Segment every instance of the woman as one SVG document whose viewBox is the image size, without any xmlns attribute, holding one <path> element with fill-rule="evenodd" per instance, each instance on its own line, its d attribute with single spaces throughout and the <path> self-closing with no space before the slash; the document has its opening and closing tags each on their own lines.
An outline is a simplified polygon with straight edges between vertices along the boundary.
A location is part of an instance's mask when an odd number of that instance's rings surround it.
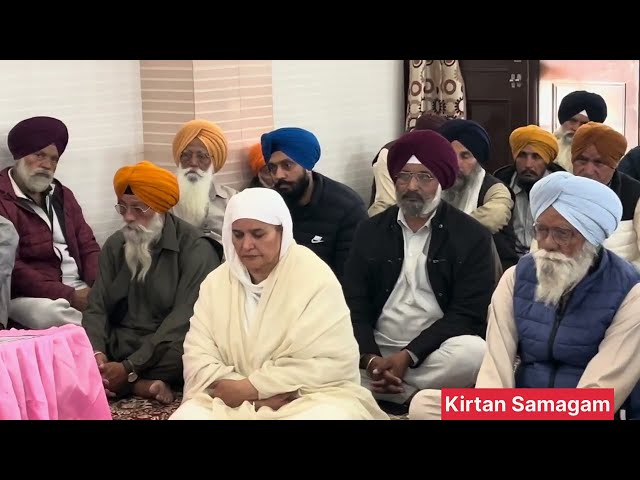
<svg viewBox="0 0 640 480">
<path fill-rule="evenodd" d="M 222 232 L 222 239 L 227 262 L 210 274 L 202 284 L 184 346 L 184 401 L 171 419 L 387 419 L 369 391 L 360 386 L 359 353 L 341 286 L 329 267 L 310 250 L 294 242 L 289 211 L 280 195 L 271 189 L 256 188 L 245 190 L 233 196 L 227 207 Z"/>
</svg>

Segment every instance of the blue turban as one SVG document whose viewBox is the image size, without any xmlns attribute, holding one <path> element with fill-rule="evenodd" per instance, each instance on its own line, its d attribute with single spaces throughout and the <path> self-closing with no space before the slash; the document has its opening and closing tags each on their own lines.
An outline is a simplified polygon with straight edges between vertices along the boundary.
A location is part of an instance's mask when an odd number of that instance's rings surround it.
<svg viewBox="0 0 640 480">
<path fill-rule="evenodd" d="M 622 204 L 616 193 L 607 186 L 591 179 L 575 176 L 567 172 L 562 171 L 550 174 L 535 183 L 530 192 L 530 206 L 535 222 L 547 208 L 552 207 L 583 235 L 588 242 L 595 246 L 600 246 L 617 228 L 622 218 Z"/>
<path fill-rule="evenodd" d="M 273 152 L 280 151 L 307 170 L 312 170 L 320 158 L 321 152 L 319 142 L 314 134 L 306 130 L 299 128 L 280 128 L 269 133 L 263 134 L 261 138 L 261 144 L 263 156 L 268 163 Z"/>
<path fill-rule="evenodd" d="M 486 166 L 489 160 L 491 146 L 491 142 L 487 131 L 478 123 L 472 120 L 458 119 L 454 119 L 446 122 L 440 128 L 439 133 L 451 142 L 458 141 L 469 150 L 481 165 Z"/>
</svg>

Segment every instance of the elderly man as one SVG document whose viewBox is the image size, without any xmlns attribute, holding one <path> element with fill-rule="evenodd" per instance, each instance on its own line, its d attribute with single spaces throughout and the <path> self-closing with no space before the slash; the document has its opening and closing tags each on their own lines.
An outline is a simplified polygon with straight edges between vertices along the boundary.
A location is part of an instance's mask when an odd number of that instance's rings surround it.
<svg viewBox="0 0 640 480">
<path fill-rule="evenodd" d="M 576 131 L 583 125 L 590 121 L 603 123 L 607 117 L 607 105 L 603 98 L 597 94 L 585 91 L 574 91 L 564 97 L 560 104 L 558 111 L 558 118 L 560 126 L 554 133 L 558 141 L 559 149 L 555 162 L 568 172 L 572 172 L 572 144 Z"/>
<path fill-rule="evenodd" d="M 395 190 L 394 182 L 389 176 L 387 165 L 387 158 L 389 149 L 395 143 L 395 139 L 382 147 L 372 162 L 374 176 L 372 188 L 371 204 L 368 210 L 368 215 L 371 217 L 385 210 L 391 206 L 396 205 Z M 417 118 L 414 130 L 432 130 L 437 131 L 444 123 L 448 121 L 447 117 L 429 112 L 425 112 L 421 116 Z"/>
<path fill-rule="evenodd" d="M 471 120 L 455 119 L 444 123 L 439 131 L 451 144 L 457 154 L 459 170 L 456 181 L 452 187 L 442 193 L 442 198 L 455 207 L 470 215 L 486 227 L 492 234 L 501 263 L 502 271 L 517 263 L 519 258 L 515 250 L 515 235 L 513 227 L 512 215 L 514 204 L 512 193 L 506 185 L 485 171 L 484 167 L 489 160 L 491 142 L 488 133 L 480 124 Z"/>
<path fill-rule="evenodd" d="M 516 237 L 516 253 L 521 256 L 529 252 L 533 238 L 533 220 L 529 205 L 529 193 L 532 187 L 542 178 L 552 172 L 561 171 L 562 167 L 552 162 L 558 151 L 558 145 L 556 137 L 535 124 L 515 129 L 511 134 L 509 140 L 514 160 L 514 164 L 502 167 L 494 172 L 494 176 L 506 184 L 513 192 L 515 196 L 515 205 L 513 213 L 513 224 Z"/>
<path fill-rule="evenodd" d="M 361 355 L 360 365 L 362 381 L 390 412 L 406 410 L 413 394 L 424 388 L 469 387 L 473 385 L 485 351 L 486 313 L 495 284 L 492 238 L 490 232 L 475 219 L 441 200 L 442 191 L 454 185 L 458 171 L 457 156 L 449 141 L 436 132 L 415 130 L 401 136 L 390 149 L 388 157 L 389 174 L 395 182 L 398 205 L 363 222 L 358 228 L 345 269 L 344 289 Z"/>
<path fill-rule="evenodd" d="M 290 211 L 293 221 L 293 234 L 296 242 L 309 248 L 329 265 L 340 281 L 342 281 L 344 263 L 352 244 L 353 235 L 358 224 L 367 217 L 364 202 L 357 193 L 347 186 L 331 179 L 313 170 L 321 155 L 320 145 L 314 134 L 301 128 L 281 128 L 261 136 L 262 151 L 274 181 L 274 189 L 282 196 Z"/>
<path fill-rule="evenodd" d="M 578 129 L 573 140 L 572 151 L 573 173 L 578 176 L 592 179 L 608 186 L 613 190 L 622 203 L 623 208 L 622 219 L 618 228 L 603 246 L 631 262 L 640 270 L 640 182 L 617 170 L 618 165 L 626 150 L 627 142 L 624 136 L 611 128 L 600 123 L 590 122 Z"/>
<path fill-rule="evenodd" d="M 174 138 L 172 147 L 174 160 L 178 168 L 177 173 L 178 182 L 180 189 L 180 199 L 173 211 L 177 216 L 200 229 L 216 241 L 221 253 L 221 232 L 225 209 L 229 199 L 237 192 L 231 187 L 219 184 L 214 177 L 223 167 L 227 159 L 228 146 L 226 137 L 219 126 L 206 120 L 197 119 L 188 122 L 180 129 Z"/>
<path fill-rule="evenodd" d="M 0 172 L 0 214 L 12 222 L 20 238 L 12 274 L 12 299 L 8 316 L 15 322 L 29 329 L 44 329 L 69 323 L 80 325 L 87 298 L 97 274 L 99 247 L 91 228 L 86 222 L 81 209 L 72 192 L 54 177 L 60 158 L 65 151 L 69 138 L 67 127 L 60 120 L 49 117 L 33 117 L 17 123 L 8 134 L 8 147 L 16 163 Z"/>
<path fill-rule="evenodd" d="M 8 321 L 8 315 L 11 297 L 11 274 L 14 267 L 15 255 L 19 239 L 16 229 L 10 221 L 0 215 L 0 329 L 6 328 Z"/>
<path fill-rule="evenodd" d="M 110 396 L 132 392 L 136 395 L 168 403 L 173 400 L 172 387 L 181 385 L 183 344 L 200 286 L 205 277 L 221 263 L 212 239 L 198 229 L 168 212 L 179 200 L 179 186 L 173 174 L 149 162 L 143 162 L 117 170 L 114 179 L 114 188 L 118 202 L 115 206 L 125 223 L 122 229 L 110 236 L 101 251 L 99 275 L 89 298 L 89 305 L 84 314 L 82 323 L 94 348 L 96 360 L 102 374 L 106 392 Z"/>
<path fill-rule="evenodd" d="M 261 143 L 255 143 L 247 150 L 247 159 L 250 170 L 253 176 L 248 188 L 262 187 L 263 188 L 273 188 L 274 181 L 268 166 L 263 157 Z"/>
<path fill-rule="evenodd" d="M 571 175 L 567 172 L 555 172 L 537 183 L 531 191 L 531 207 L 535 220 L 535 230 L 539 249 L 534 253 L 524 256 L 517 265 L 505 272 L 493 296 L 489 311 L 487 338 L 487 352 L 477 379 L 476 388 L 614 388 L 615 410 L 624 408 L 627 418 L 638 418 L 640 368 L 636 353 L 640 350 L 640 274 L 626 261 L 604 247 L 603 243 L 618 227 L 623 210 L 620 200 L 608 187 L 592 180 Z M 440 418 L 440 396 L 438 391 L 422 392 L 414 398 L 410 413 L 412 419 Z M 520 361 L 515 373 L 513 367 L 517 355 Z"/>
</svg>

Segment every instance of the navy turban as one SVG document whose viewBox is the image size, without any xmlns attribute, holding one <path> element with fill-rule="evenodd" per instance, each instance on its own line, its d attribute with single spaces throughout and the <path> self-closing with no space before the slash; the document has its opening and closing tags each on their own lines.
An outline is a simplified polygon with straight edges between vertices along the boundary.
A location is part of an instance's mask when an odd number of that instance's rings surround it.
<svg viewBox="0 0 640 480">
<path fill-rule="evenodd" d="M 603 123 L 607 117 L 607 105 L 603 98 L 597 94 L 585 91 L 574 91 L 564 97 L 560 104 L 558 111 L 558 119 L 561 124 L 570 119 L 577 114 L 585 110 L 589 121 Z"/>
<path fill-rule="evenodd" d="M 457 140 L 469 150 L 482 166 L 486 165 L 489 159 L 490 150 L 491 144 L 489 136 L 485 129 L 475 121 L 460 119 L 453 119 L 443 124 L 439 131 L 446 139 L 452 142 Z"/>
<path fill-rule="evenodd" d="M 535 183 L 530 192 L 530 207 L 535 222 L 547 208 L 552 207 L 574 227 L 578 230 L 589 243 L 595 246 L 599 246 L 617 229 L 622 217 L 622 204 L 616 193 L 608 186 L 587 178 L 576 176 L 564 171 L 560 171 L 548 175 Z"/>
<path fill-rule="evenodd" d="M 308 170 L 312 170 L 320 158 L 321 150 L 318 140 L 314 134 L 304 129 L 290 127 L 292 128 L 281 128 L 262 135 L 261 140 L 261 144 L 263 156 L 268 163 L 272 154 L 277 151 L 281 151 L 298 164 Z"/>
<path fill-rule="evenodd" d="M 434 174 L 443 190 L 450 188 L 455 182 L 459 170 L 456 153 L 448 140 L 438 133 L 430 130 L 414 130 L 404 134 L 390 147 L 387 158 L 388 170 L 391 177 L 395 181 L 398 174 L 413 156 Z"/>
<path fill-rule="evenodd" d="M 58 151 L 58 155 L 61 156 L 67 147 L 69 136 L 67 128 L 64 123 L 57 119 L 49 117 L 40 116 L 30 118 L 22 121 L 15 125 L 8 134 L 8 147 L 15 160 L 19 159 L 36 152 L 52 144 L 56 146 Z"/>
</svg>

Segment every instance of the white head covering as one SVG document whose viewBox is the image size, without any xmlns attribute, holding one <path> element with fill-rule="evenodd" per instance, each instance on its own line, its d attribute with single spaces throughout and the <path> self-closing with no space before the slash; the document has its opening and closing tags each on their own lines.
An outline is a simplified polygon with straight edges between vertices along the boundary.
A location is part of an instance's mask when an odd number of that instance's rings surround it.
<svg viewBox="0 0 640 480">
<path fill-rule="evenodd" d="M 252 219 L 273 225 L 282 225 L 282 238 L 280 252 L 280 260 L 286 254 L 290 246 L 295 243 L 292 228 L 292 220 L 289 210 L 281 196 L 274 190 L 263 188 L 248 188 L 232 196 L 227 205 L 222 230 L 222 241 L 225 257 L 232 275 L 236 277 L 245 289 L 245 311 L 248 321 L 250 321 L 256 308 L 263 290 L 265 281 L 258 284 L 253 283 L 248 271 L 237 254 L 232 239 L 232 223 L 239 219 Z"/>
</svg>

